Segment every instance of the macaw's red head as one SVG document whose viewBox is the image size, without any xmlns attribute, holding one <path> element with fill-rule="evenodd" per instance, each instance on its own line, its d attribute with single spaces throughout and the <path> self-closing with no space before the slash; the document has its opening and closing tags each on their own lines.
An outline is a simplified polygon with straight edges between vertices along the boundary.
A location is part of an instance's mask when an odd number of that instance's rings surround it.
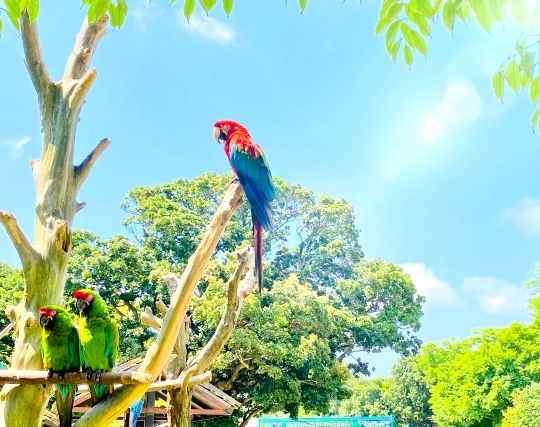
<svg viewBox="0 0 540 427">
<path fill-rule="evenodd" d="M 231 120 L 221 120 L 214 123 L 214 137 L 218 143 L 224 143 L 227 141 L 227 137 L 232 133 L 236 131 L 240 131 L 245 133 L 249 136 L 247 129 L 243 126 L 236 122 Z"/>
<path fill-rule="evenodd" d="M 90 307 L 94 298 L 92 290 L 86 289 L 81 289 L 73 292 L 73 297 L 77 300 L 76 303 L 77 308 L 82 314 L 86 314 Z"/>
<path fill-rule="evenodd" d="M 50 307 L 44 306 L 39 309 L 39 321 L 42 328 L 47 330 L 51 328 L 56 316 L 56 311 Z"/>
</svg>

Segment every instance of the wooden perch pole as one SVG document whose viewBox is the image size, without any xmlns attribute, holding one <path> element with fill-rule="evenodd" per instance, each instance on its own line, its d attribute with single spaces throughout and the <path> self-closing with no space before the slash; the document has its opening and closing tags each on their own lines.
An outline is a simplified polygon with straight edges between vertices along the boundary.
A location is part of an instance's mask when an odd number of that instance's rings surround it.
<svg viewBox="0 0 540 427">
<path fill-rule="evenodd" d="M 177 289 L 171 300 L 170 307 L 163 321 L 163 325 L 155 341 L 147 352 L 139 371 L 157 377 L 162 371 L 167 362 L 172 349 L 175 343 L 196 286 L 225 229 L 227 224 L 235 211 L 241 205 L 243 190 L 237 181 L 233 181 L 229 186 L 222 202 L 211 221 L 196 250 L 189 259 L 186 267 L 180 279 L 170 273 L 164 277 L 164 281 L 178 281 Z M 149 385 L 138 385 L 122 386 L 106 399 L 94 407 L 81 418 L 74 426 L 80 427 L 87 427 L 101 425 L 106 425 L 114 420 L 148 389 Z"/>
<path fill-rule="evenodd" d="M 246 247 L 237 253 L 238 264 L 227 285 L 227 303 L 219 323 L 212 337 L 196 356 L 183 370 L 178 378 L 192 378 L 204 371 L 211 364 L 221 351 L 234 330 L 243 301 L 255 287 L 257 282 L 252 269 L 244 276 L 247 269 L 253 265 L 254 253 L 252 247 Z M 194 387 L 186 380 L 179 390 L 170 391 L 169 396 L 170 411 L 168 418 L 170 427 L 186 427 L 190 425 L 191 415 L 191 399 Z"/>
<path fill-rule="evenodd" d="M 184 377 L 180 376 L 179 378 L 174 380 L 162 381 L 154 383 L 149 387 L 148 391 L 153 391 L 172 390 L 176 389 L 181 388 L 185 381 Z M 194 375 L 189 378 L 188 385 L 190 387 L 194 387 L 195 385 L 207 383 L 212 380 L 212 372 L 207 372 L 198 375 Z"/>
<path fill-rule="evenodd" d="M 251 247 L 247 247 L 240 251 L 237 255 L 239 263 L 228 284 L 227 304 L 220 321 L 212 337 L 192 361 L 188 364 L 188 368 L 192 366 L 198 366 L 194 374 L 198 374 L 207 369 L 207 368 L 219 354 L 236 326 L 239 313 L 244 300 L 253 290 L 257 282 L 253 268 L 249 270 L 242 281 L 240 281 L 247 269 L 253 264 L 254 252 Z"/>
<path fill-rule="evenodd" d="M 151 384 L 155 378 L 150 375 L 134 371 L 116 372 L 103 372 L 97 380 L 94 375 L 88 379 L 85 372 L 67 372 L 61 377 L 56 372 L 49 377 L 47 371 L 31 370 L 0 370 L 0 384 Z"/>
</svg>

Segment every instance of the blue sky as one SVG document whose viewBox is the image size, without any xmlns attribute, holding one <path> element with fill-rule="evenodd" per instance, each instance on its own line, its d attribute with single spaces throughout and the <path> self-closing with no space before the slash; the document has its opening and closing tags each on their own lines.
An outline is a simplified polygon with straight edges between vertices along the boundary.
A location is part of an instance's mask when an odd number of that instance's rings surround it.
<svg viewBox="0 0 540 427">
<path fill-rule="evenodd" d="M 274 175 L 353 202 L 366 257 L 376 257 L 402 265 L 427 300 L 420 337 L 426 341 L 468 336 L 475 327 L 504 326 L 513 321 L 527 321 L 526 293 L 521 286 L 540 259 L 540 197 L 538 193 L 540 141 L 530 128 L 531 107 L 526 96 L 509 96 L 502 106 L 490 91 L 491 75 L 510 50 L 519 32 L 509 29 L 489 35 L 473 25 L 459 26 L 453 36 L 435 27 L 427 59 L 417 56 L 411 72 L 401 63 L 393 64 L 384 49 L 384 38 L 374 37 L 378 2 L 311 2 L 302 15 L 294 2 L 237 2 L 229 19 L 218 8 L 207 17 L 198 11 L 187 26 L 178 8 L 156 0 L 151 4 L 133 0 L 124 28 L 108 31 L 93 60 L 99 76 L 84 105 L 78 130 L 76 158 L 79 162 L 105 136 L 113 143 L 96 165 L 79 198 L 89 205 L 77 215 L 75 225 L 105 237 L 124 232 L 121 223 L 125 215 L 118 207 L 125 193 L 136 186 L 156 185 L 181 177 L 192 178 L 206 171 L 228 172 L 227 161 L 211 137 L 212 125 L 216 119 L 231 118 L 245 124 L 266 152 Z M 24 66 L 19 36 L 6 23 L 0 45 L 0 209 L 14 213 L 29 236 L 33 226 L 33 187 L 28 161 L 40 155 L 37 102 Z M 39 17 L 42 47 L 52 76 L 58 80 L 84 15 L 82 8 L 45 2 Z M 0 259 L 17 267 L 19 261 L 4 232 L 0 232 Z M 395 356 L 389 353 L 370 357 L 380 375 L 387 373 Z"/>
</svg>

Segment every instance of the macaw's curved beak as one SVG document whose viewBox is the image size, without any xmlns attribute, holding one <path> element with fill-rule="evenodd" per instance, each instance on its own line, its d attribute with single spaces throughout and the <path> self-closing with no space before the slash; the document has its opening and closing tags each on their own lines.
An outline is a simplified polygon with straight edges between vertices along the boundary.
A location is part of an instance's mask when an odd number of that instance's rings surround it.
<svg viewBox="0 0 540 427">
<path fill-rule="evenodd" d="M 224 132 L 219 127 L 215 127 L 213 133 L 214 137 L 218 143 L 222 143 L 225 142 L 226 138 L 226 136 Z"/>
</svg>

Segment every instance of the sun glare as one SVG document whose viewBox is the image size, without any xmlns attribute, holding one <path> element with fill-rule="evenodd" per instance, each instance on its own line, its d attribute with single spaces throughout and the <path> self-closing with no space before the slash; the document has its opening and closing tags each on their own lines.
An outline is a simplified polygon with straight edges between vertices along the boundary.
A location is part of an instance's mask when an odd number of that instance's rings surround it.
<svg viewBox="0 0 540 427">
<path fill-rule="evenodd" d="M 440 118 L 432 116 L 433 117 L 428 117 L 424 119 L 421 126 L 422 134 L 425 138 L 430 139 L 434 139 L 440 136 L 443 126 Z"/>
</svg>

